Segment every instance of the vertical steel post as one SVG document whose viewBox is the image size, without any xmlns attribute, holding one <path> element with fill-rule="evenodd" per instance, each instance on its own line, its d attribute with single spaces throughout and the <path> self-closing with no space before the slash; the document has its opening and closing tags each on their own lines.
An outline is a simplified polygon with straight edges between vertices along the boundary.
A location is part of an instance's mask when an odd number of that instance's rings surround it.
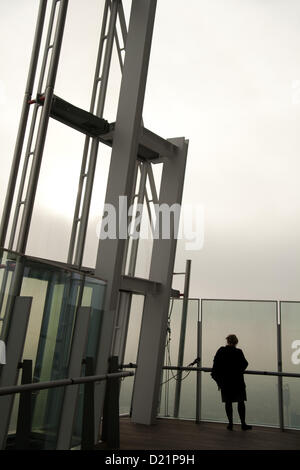
<svg viewBox="0 0 300 470">
<path fill-rule="evenodd" d="M 145 195 L 146 184 L 147 178 L 147 164 L 143 163 L 141 166 L 141 174 L 138 194 L 137 197 L 137 201 L 138 207 L 141 207 L 143 211 L 143 206 Z M 129 276 L 134 276 L 136 267 L 137 256 L 139 243 L 139 237 L 132 240 L 130 253 L 130 257 L 128 273 Z M 139 235 L 141 224 L 137 228 L 138 235 Z M 142 217 L 142 213 L 138 216 Z"/>
<path fill-rule="evenodd" d="M 38 131 L 37 139 L 29 181 L 24 210 L 22 217 L 20 229 L 17 246 L 17 251 L 21 253 L 25 253 L 27 244 L 30 226 L 35 198 L 42 159 L 45 142 L 53 94 L 57 71 L 59 59 L 63 36 L 65 22 L 68 4 L 68 0 L 60 0 L 60 6 L 58 16 L 57 25 L 50 64 L 45 93 L 45 100 L 41 115 L 41 119 Z"/>
<path fill-rule="evenodd" d="M 279 302 L 279 310 L 278 307 L 278 302 L 276 302 L 277 324 L 277 354 L 278 368 L 278 372 L 282 372 L 282 350 L 281 329 L 281 302 Z M 284 422 L 283 399 L 283 380 L 282 376 L 278 376 L 278 397 L 279 415 L 279 419 L 280 429 L 284 432 Z"/>
<path fill-rule="evenodd" d="M 106 444 L 109 449 L 118 449 L 120 445 L 119 413 L 119 402 L 120 378 L 109 378 L 107 382 L 106 389 L 104 410 L 103 417 L 101 439 Z M 108 372 L 111 373 L 118 372 L 118 356 L 112 356 L 109 360 L 109 367 Z"/>
<path fill-rule="evenodd" d="M 40 0 L 39 10 L 31 58 L 27 81 L 23 102 L 21 115 L 15 148 L 8 185 L 6 197 L 3 210 L 0 231 L 0 247 L 4 247 L 5 243 L 8 226 L 15 189 L 19 168 L 24 139 L 26 130 L 30 104 L 29 103 L 32 93 L 36 73 L 37 65 L 41 42 L 47 4 L 47 0 Z"/>
<path fill-rule="evenodd" d="M 178 357 L 177 364 L 179 367 L 183 367 L 184 351 L 185 343 L 186 327 L 188 308 L 189 287 L 190 283 L 191 264 L 191 260 L 186 260 L 186 265 L 185 278 L 183 300 L 181 326 L 179 344 Z M 175 396 L 174 405 L 174 417 L 178 417 L 180 403 L 181 387 L 182 371 L 179 370 L 176 382 Z"/>
<path fill-rule="evenodd" d="M 202 314 L 200 305 L 200 301 L 198 298 L 198 311 L 197 334 L 197 356 L 199 360 L 198 365 L 198 367 L 202 367 Z M 201 371 L 197 371 L 197 375 L 196 398 L 196 423 L 199 423 L 201 420 L 201 416 L 202 394 L 202 373 Z"/>
<path fill-rule="evenodd" d="M 156 6 L 156 0 L 133 0 L 132 5 L 126 46 L 126 50 L 114 136 L 105 202 L 113 205 L 120 219 L 120 227 L 128 227 L 128 216 L 127 211 L 119 212 L 119 197 L 124 196 L 128 200 L 131 196 L 134 179 L 140 132 L 146 82 L 150 53 Z M 121 280 L 126 239 L 119 236 L 115 239 L 100 240 L 97 257 L 95 272 L 96 276 L 103 277 L 107 280 L 107 284 L 101 335 L 96 366 L 96 373 L 105 373 L 107 369 L 107 362 L 111 352 L 112 343 L 118 299 L 119 288 Z M 99 422 L 104 396 L 104 387 L 100 387 L 99 392 L 95 393 L 97 418 Z"/>
<path fill-rule="evenodd" d="M 12 251 L 14 243 L 20 211 L 25 202 L 23 194 L 30 160 L 34 153 L 32 149 L 32 143 L 35 131 L 38 113 L 41 109 L 39 104 L 35 103 L 31 119 L 31 123 L 28 135 L 22 172 L 19 185 L 19 189 L 15 204 L 15 210 L 12 224 L 10 232 L 10 237 L 8 247 Z M 41 94 L 44 81 L 47 62 L 53 45 L 50 43 L 52 35 L 57 7 L 57 2 L 53 1 L 48 24 L 48 28 L 41 68 L 37 89 L 37 95 Z"/>
<path fill-rule="evenodd" d="M 97 157 L 99 145 L 99 140 L 95 137 L 92 141 L 88 166 L 85 191 L 82 206 L 82 211 L 80 217 L 80 223 L 78 233 L 77 243 L 74 258 L 74 265 L 81 267 L 82 262 L 88 222 L 94 177 L 96 168 Z M 107 41 L 104 58 L 102 74 L 101 78 L 101 84 L 98 101 L 96 109 L 96 115 L 102 117 L 103 115 L 108 83 L 110 65 L 111 61 L 116 24 L 119 0 L 114 0 L 111 9 L 111 14 L 109 24 L 109 28 L 107 36 Z"/>
<path fill-rule="evenodd" d="M 149 199 L 147 188 L 145 188 L 145 195 L 148 213 L 152 234 L 154 235 L 155 231 L 153 219 L 151 211 L 150 203 L 151 201 L 154 205 L 158 204 L 158 198 L 154 179 L 152 167 L 151 163 L 147 162 L 148 173 L 147 175 L 149 179 L 151 195 L 152 199 Z"/>
<path fill-rule="evenodd" d="M 137 423 L 144 424 L 152 424 L 156 421 L 161 379 L 161 372 L 164 360 L 165 344 L 168 320 L 168 313 L 177 240 L 177 227 L 174 226 L 172 232 L 168 238 L 162 236 L 155 239 L 153 245 L 152 257 L 149 277 L 161 283 L 161 287 L 158 293 L 146 296 L 142 321 L 136 371 L 132 410 L 132 420 Z M 159 200 L 159 204 L 166 204 L 170 207 L 174 204 L 181 204 L 185 171 L 188 143 L 184 138 L 168 139 L 179 148 L 172 158 L 165 159 L 162 176 Z"/>
<path fill-rule="evenodd" d="M 138 172 L 140 165 L 138 161 L 139 160 L 136 160 L 135 169 L 134 171 L 133 184 L 131 192 L 129 199 L 131 207 L 132 205 L 133 207 L 135 197 L 135 193 L 137 182 Z M 122 273 L 125 274 L 127 273 L 126 269 L 127 265 L 130 238 L 128 237 L 125 241 L 125 246 L 124 251 L 123 262 Z"/>
<path fill-rule="evenodd" d="M 95 444 L 94 439 L 94 390 L 95 386 L 94 381 L 90 383 L 85 383 L 84 386 L 83 414 L 82 423 L 82 435 L 81 450 L 92 450 Z M 94 362 L 92 357 L 86 357 L 85 362 L 85 376 L 94 376 Z"/>
<path fill-rule="evenodd" d="M 117 317 L 114 337 L 113 340 L 112 354 L 119 357 L 120 364 L 123 364 L 125 352 L 127 336 L 129 320 L 132 300 L 132 293 L 128 292 L 121 292 L 119 296 L 119 301 L 117 311 Z"/>
<path fill-rule="evenodd" d="M 18 415 L 16 435 L 15 448 L 19 450 L 24 449 L 29 449 L 30 443 L 31 423 L 32 401 L 32 393 L 29 389 L 29 391 L 24 391 L 20 393 L 20 397 Z M 22 368 L 22 375 L 21 384 L 28 384 L 32 382 L 32 360 L 23 360 L 23 361 L 20 367 Z"/>
<path fill-rule="evenodd" d="M 79 220 L 79 213 L 82 199 L 82 195 L 84 183 L 86 176 L 86 167 L 89 147 L 90 141 L 90 137 L 86 135 L 84 147 L 79 181 L 76 202 L 73 219 L 67 262 L 72 265 L 73 259 L 77 232 Z M 94 76 L 94 79 L 92 93 L 90 107 L 90 112 L 94 113 L 97 91 L 100 83 L 101 83 L 99 75 L 102 61 L 103 50 L 105 39 L 105 32 L 107 24 L 108 12 L 109 6 L 108 4 L 110 1 L 106 0 L 103 14 L 97 58 Z"/>
</svg>

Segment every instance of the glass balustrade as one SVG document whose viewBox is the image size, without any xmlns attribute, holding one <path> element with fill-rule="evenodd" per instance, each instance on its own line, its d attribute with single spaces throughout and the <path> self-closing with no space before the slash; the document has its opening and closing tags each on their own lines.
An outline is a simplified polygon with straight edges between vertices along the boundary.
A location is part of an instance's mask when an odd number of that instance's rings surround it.
<svg viewBox="0 0 300 470">
<path fill-rule="evenodd" d="M 0 264 L 0 323 L 1 339 L 5 340 L 9 331 L 11 304 L 17 288 L 20 295 L 33 297 L 32 305 L 25 343 L 23 358 L 33 360 L 33 382 L 61 379 L 68 377 L 68 367 L 78 306 L 90 306 L 90 322 L 85 355 L 95 359 L 100 334 L 103 302 L 105 291 L 105 281 L 63 265 L 29 257 L 2 250 Z M 280 372 L 280 351 L 282 351 L 282 371 L 300 374 L 300 302 L 290 302 L 239 300 L 189 299 L 185 310 L 183 299 L 171 299 L 165 353 L 165 366 L 189 366 L 198 356 L 202 367 L 211 368 L 216 350 L 226 343 L 225 337 L 233 332 L 239 339 L 238 347 L 243 350 L 249 364 L 247 370 Z M 226 422 L 225 410 L 218 389 L 209 372 L 194 372 L 163 369 L 162 374 L 158 416 L 164 417 Z M 300 428 L 300 379 L 292 377 L 283 377 L 282 382 L 275 376 L 244 374 L 247 390 L 247 421 L 255 425 L 280 426 L 279 399 L 282 385 L 283 426 L 287 428 Z M 32 439 L 43 449 L 55 449 L 64 394 L 63 388 L 38 391 L 33 396 L 32 425 Z M 139 295 L 132 295 L 126 346 L 123 363 L 136 363 L 144 297 Z M 121 383 L 120 404 L 120 413 L 130 413 L 132 392 L 134 387 L 134 376 Z M 79 391 L 73 430 L 73 445 L 80 444 L 83 402 L 83 386 Z M 16 394 L 9 430 L 11 434 L 15 433 L 19 398 Z M 235 409 L 234 421 L 240 422 Z M 186 324 L 183 320 L 183 315 L 186 311 Z M 85 373 L 84 364 L 81 373 Z M 185 323 L 184 335 L 182 328 Z"/>
<path fill-rule="evenodd" d="M 97 346 L 101 326 L 102 308 L 105 291 L 105 281 L 66 266 L 26 256 L 21 256 L 15 253 L 3 250 L 0 268 L 0 298 L 1 338 L 5 340 L 9 330 L 10 302 L 16 292 L 15 288 L 17 271 L 21 272 L 19 287 L 19 295 L 32 297 L 32 304 L 24 348 L 23 359 L 30 359 L 33 363 L 33 382 L 40 382 L 67 378 L 70 354 L 77 312 L 80 306 L 90 306 L 90 319 L 85 356 L 96 357 Z M 54 388 L 33 393 L 32 422 L 32 439 L 41 449 L 55 449 L 65 388 Z M 74 428 L 74 439 L 78 441 L 81 435 L 82 389 L 79 394 L 76 421 Z M 16 429 L 18 402 L 18 396 L 16 396 L 9 429 L 10 434 L 14 433 Z"/>
<path fill-rule="evenodd" d="M 239 340 L 237 347 L 242 349 L 249 364 L 248 370 L 277 371 L 277 303 L 270 301 L 242 301 L 220 300 L 202 300 L 202 362 L 205 367 L 212 367 L 214 356 L 219 347 L 225 345 L 228 334 L 236 334 Z M 278 389 L 276 377 L 269 377 L 245 375 L 245 379 L 247 395 L 247 420 L 253 424 L 278 425 L 278 402 L 277 397 Z M 203 374 L 202 388 L 203 392 L 201 414 L 203 420 L 226 421 L 224 406 L 221 402 L 220 393 L 215 382 L 207 372 Z M 235 416 L 237 423 L 239 418 Z"/>
<path fill-rule="evenodd" d="M 131 304 L 129 318 L 126 346 L 124 356 L 124 364 L 136 363 L 137 357 L 138 347 L 144 301 L 144 296 L 133 294 L 131 297 Z M 134 383 L 134 376 L 127 378 L 121 382 L 119 408 L 121 414 L 126 414 L 130 413 L 131 405 L 131 400 Z"/>
<path fill-rule="evenodd" d="M 181 336 L 182 316 L 184 305 L 183 299 L 172 299 L 170 303 L 169 320 L 169 324 L 166 341 L 165 364 L 167 366 L 176 365 L 187 366 L 198 356 L 197 333 L 197 328 L 199 313 L 199 303 L 197 299 L 189 299 L 187 305 L 187 319 L 185 329 L 185 335 Z M 174 370 L 164 370 L 162 376 L 162 381 L 159 416 L 174 417 L 174 413 L 183 418 L 194 418 L 196 410 L 196 374 L 185 371 L 181 372 Z M 183 355 L 179 352 L 183 347 Z M 175 400 L 180 401 L 177 405 Z M 178 406 L 178 413 L 175 412 Z"/>
<path fill-rule="evenodd" d="M 292 373 L 300 373 L 300 302 L 280 302 L 281 322 L 282 352 L 282 366 L 284 371 Z M 283 377 L 283 394 L 284 418 L 285 426 L 293 428 L 300 429 L 300 379 L 289 377 Z"/>
<path fill-rule="evenodd" d="M 202 299 L 199 310 L 200 299 L 192 299 L 188 300 L 186 328 L 183 345 L 181 336 L 183 306 L 183 299 L 171 299 L 169 313 L 169 325 L 166 337 L 165 366 L 188 366 L 199 355 L 201 367 L 212 368 L 214 356 L 218 348 L 226 344 L 226 336 L 232 333 L 236 334 L 239 340 L 238 347 L 242 349 L 249 364 L 247 369 L 251 371 L 276 372 L 280 371 L 280 348 L 282 352 L 282 371 L 300 374 L 300 302 L 284 302 L 256 300 L 228 300 Z M 221 400 L 220 392 L 209 372 L 194 372 L 171 370 L 164 368 L 162 374 L 158 416 L 163 417 L 223 422 L 227 421 L 224 405 Z M 286 428 L 300 428 L 300 378 L 283 377 L 282 382 L 277 376 L 245 374 L 247 397 L 246 410 L 248 422 L 252 424 L 278 427 L 282 425 Z M 131 388 L 122 388 L 122 403 L 130 410 Z M 131 335 L 138 339 L 139 327 L 135 328 L 135 317 L 139 315 L 139 322 L 142 315 L 142 308 L 131 320 Z M 279 400 L 281 385 L 283 398 L 283 423 L 280 422 L 280 404 Z M 184 347 L 183 361 L 179 365 L 178 360 L 180 347 Z M 239 416 L 234 405 L 234 421 L 239 423 Z M 282 339 L 278 351 L 278 342 L 280 338 L 280 330 Z M 136 351 L 130 361 L 135 363 Z M 179 400 L 176 413 L 176 400 Z M 180 378 L 181 386 L 177 385 Z"/>
</svg>

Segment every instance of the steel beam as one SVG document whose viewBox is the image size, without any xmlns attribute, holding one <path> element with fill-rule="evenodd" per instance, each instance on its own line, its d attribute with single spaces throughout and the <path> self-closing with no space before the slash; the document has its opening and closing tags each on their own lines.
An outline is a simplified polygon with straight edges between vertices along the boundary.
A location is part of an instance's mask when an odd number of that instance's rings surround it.
<svg viewBox="0 0 300 470">
<path fill-rule="evenodd" d="M 155 295 L 147 295 L 145 299 L 139 346 L 135 384 L 132 408 L 132 420 L 137 423 L 146 424 L 154 423 L 157 415 L 162 367 L 164 362 L 165 342 L 167 330 L 169 301 L 171 292 L 172 274 L 173 274 L 177 238 L 176 227 L 169 238 L 155 238 L 153 245 L 153 250 L 150 271 L 150 278 L 161 283 L 161 290 Z M 165 161 L 162 176 L 159 203 L 171 206 L 175 203 L 181 204 L 183 188 L 188 144 L 183 137 L 170 140 L 181 149 L 176 156 Z"/>
<path fill-rule="evenodd" d="M 152 163 L 161 163 L 167 158 L 171 158 L 178 153 L 179 150 L 175 144 L 144 127 L 141 127 L 140 130 L 139 140 L 138 157 L 143 160 L 151 160 Z M 111 123 L 109 132 L 100 136 L 99 139 L 101 142 L 107 145 L 112 146 L 114 140 L 115 130 L 115 123 Z"/>
<path fill-rule="evenodd" d="M 158 282 L 147 279 L 123 275 L 121 281 L 120 286 L 120 290 L 123 291 L 132 293 L 145 295 L 148 294 L 156 294 L 159 290 L 162 285 Z"/>
</svg>

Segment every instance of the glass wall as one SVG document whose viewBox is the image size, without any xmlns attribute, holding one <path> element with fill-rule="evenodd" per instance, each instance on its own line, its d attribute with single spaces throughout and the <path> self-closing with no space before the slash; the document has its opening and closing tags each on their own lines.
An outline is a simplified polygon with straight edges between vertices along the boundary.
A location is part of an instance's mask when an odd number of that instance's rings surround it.
<svg viewBox="0 0 300 470">
<path fill-rule="evenodd" d="M 228 334 L 236 334 L 239 340 L 238 347 L 242 349 L 249 364 L 248 370 L 271 371 L 277 371 L 277 303 L 273 301 L 242 301 L 220 300 L 202 300 L 202 367 L 212 367 L 214 356 L 219 347 L 225 345 Z M 246 410 L 248 422 L 254 424 L 273 425 L 277 426 L 279 422 L 278 411 L 278 379 L 274 377 L 245 375 L 247 398 Z M 208 373 L 202 373 L 202 400 L 201 415 L 203 420 L 226 421 L 226 415 L 219 391 L 215 382 Z M 236 410 L 234 420 L 239 422 Z"/>
<path fill-rule="evenodd" d="M 281 321 L 282 355 L 283 371 L 293 373 L 300 374 L 300 302 L 280 302 Z M 286 427 L 300 429 L 300 378 L 295 378 L 283 377 L 283 392 L 284 414 L 284 423 Z"/>
<path fill-rule="evenodd" d="M 67 378 L 74 326 L 79 305 L 91 307 L 90 325 L 85 355 L 95 359 L 102 318 L 102 307 L 105 291 L 105 282 L 62 265 L 2 251 L 0 263 L 0 319 L 1 339 L 5 340 L 9 331 L 9 318 L 16 280 L 16 273 L 20 272 L 19 294 L 33 298 L 23 357 L 33 361 L 33 381 L 37 382 Z M 300 302 L 280 302 L 279 313 L 276 301 L 220 300 L 208 299 L 189 299 L 187 304 L 185 334 L 181 337 L 184 304 L 183 299 L 171 299 L 165 353 L 165 366 L 178 366 L 179 352 L 183 347 L 183 366 L 189 366 L 197 357 L 201 358 L 201 367 L 212 368 L 214 356 L 219 347 L 226 344 L 226 335 L 233 333 L 240 339 L 238 346 L 242 349 L 249 364 L 247 370 L 278 371 L 277 345 L 278 333 L 281 328 L 282 350 L 282 371 L 300 374 Z M 209 372 L 182 371 L 180 376 L 177 371 L 163 369 L 159 408 L 159 416 L 226 422 L 226 415 L 219 391 Z M 279 426 L 278 387 L 278 378 L 272 376 L 245 374 L 247 393 L 247 421 L 252 424 L 274 426 Z M 55 449 L 60 415 L 64 394 L 64 388 L 39 391 L 33 396 L 32 440 L 44 449 Z M 124 364 L 136 363 L 144 302 L 144 296 L 132 295 L 124 360 Z M 300 429 L 300 378 L 283 378 L 283 395 L 284 427 Z M 130 413 L 134 376 L 122 381 L 120 397 L 120 414 Z M 73 445 L 79 445 L 81 438 L 83 387 L 80 386 L 73 431 Z M 10 426 L 10 433 L 15 433 L 18 405 L 18 395 L 16 395 Z M 234 406 L 234 421 L 239 422 L 237 411 Z M 82 375 L 86 372 L 83 365 Z"/>
<path fill-rule="evenodd" d="M 197 377 L 194 372 L 184 371 L 180 374 L 174 370 L 164 370 L 162 376 L 162 381 L 160 405 L 160 416 L 174 417 L 174 409 L 176 412 L 175 395 L 180 396 L 178 415 L 183 418 L 190 419 L 195 418 L 196 408 L 196 383 Z M 184 305 L 183 299 L 171 299 L 169 314 L 169 326 L 166 341 L 165 366 L 177 366 L 180 346 L 180 335 Z M 197 344 L 197 329 L 199 313 L 199 304 L 198 299 L 189 299 L 187 306 L 186 328 L 185 333 L 183 362 L 182 366 L 187 366 L 193 362 L 198 355 Z"/>
<path fill-rule="evenodd" d="M 189 299 L 188 304 L 184 345 L 183 366 L 189 366 L 199 355 L 202 368 L 211 368 L 216 351 L 226 343 L 226 336 L 233 333 L 237 335 L 239 342 L 238 347 L 242 349 L 248 362 L 248 371 L 278 372 L 278 336 L 279 320 L 278 301 L 214 300 L 202 300 L 200 305 L 199 299 Z M 210 372 L 182 371 L 181 377 L 176 370 L 163 369 L 162 373 L 160 398 L 158 416 L 164 417 L 223 422 L 227 421 L 224 405 L 221 400 L 221 395 L 215 382 L 211 377 Z M 245 374 L 247 397 L 246 410 L 248 422 L 252 424 L 279 427 L 279 380 L 277 376 Z M 282 352 L 283 371 L 299 373 L 300 361 L 300 303 L 281 303 Z M 166 338 L 164 366 L 177 366 L 181 341 L 180 336 L 182 325 L 183 299 L 171 299 L 169 309 L 169 320 Z M 300 404 L 300 380 L 296 378 L 283 378 L 284 426 L 299 428 Z M 142 305 L 131 313 L 126 353 L 124 363 L 136 362 L 138 342 L 142 312 Z M 121 389 L 121 412 L 129 412 L 134 379 L 125 380 Z M 239 423 L 239 417 L 235 405 L 234 410 L 234 421 Z M 176 397 L 180 396 L 178 406 L 176 404 Z"/>
<path fill-rule="evenodd" d="M 124 358 L 124 364 L 128 364 L 131 363 L 136 364 L 137 360 L 138 347 L 144 303 L 144 296 L 133 294 L 131 297 L 131 304 L 129 318 L 128 328 Z M 121 382 L 119 409 L 120 409 L 120 414 L 126 414 L 130 413 L 131 407 L 131 401 L 134 383 L 134 376 L 124 378 L 126 379 Z"/>
<path fill-rule="evenodd" d="M 95 358 L 102 317 L 102 306 L 105 290 L 105 282 L 91 276 L 86 276 L 81 272 L 57 264 L 15 254 L 11 252 L 4 251 L 0 268 L 1 296 L 2 305 L 0 307 L 2 324 L 1 338 L 5 340 L 9 330 L 10 301 L 17 292 L 15 288 L 19 290 L 21 296 L 29 296 L 33 298 L 23 355 L 23 359 L 29 359 L 33 361 L 33 382 L 40 382 L 67 378 L 73 333 L 77 312 L 80 306 L 91 306 L 91 316 L 86 351 L 86 355 Z M 33 395 L 32 434 L 32 440 L 39 443 L 39 448 L 54 449 L 56 445 L 57 434 L 64 394 L 64 388 L 58 388 L 39 391 Z M 10 433 L 14 433 L 16 429 L 18 402 L 18 397 L 15 402 L 10 424 Z M 79 431 L 74 433 L 80 437 L 81 422 L 82 418 L 81 411 L 82 394 L 80 394 L 77 410 L 77 420 Z M 18 270 L 21 274 L 18 289 L 16 274 Z"/>
</svg>

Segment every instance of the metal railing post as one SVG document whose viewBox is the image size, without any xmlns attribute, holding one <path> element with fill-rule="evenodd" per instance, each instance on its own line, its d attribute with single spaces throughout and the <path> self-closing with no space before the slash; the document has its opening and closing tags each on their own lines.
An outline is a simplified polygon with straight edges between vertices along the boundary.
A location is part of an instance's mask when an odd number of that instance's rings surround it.
<svg viewBox="0 0 300 470">
<path fill-rule="evenodd" d="M 178 357 L 178 365 L 180 368 L 183 364 L 185 343 L 186 330 L 187 316 L 188 310 L 190 277 L 191 271 L 191 260 L 186 260 L 185 282 L 184 287 L 184 294 L 183 299 L 182 314 L 180 335 Z M 178 417 L 180 404 L 181 388 L 181 370 L 178 375 L 178 378 L 176 382 L 175 396 L 174 403 L 174 418 Z"/>
<path fill-rule="evenodd" d="M 201 420 L 202 394 L 202 373 L 201 371 L 197 371 L 196 394 L 196 423 L 199 423 Z M 199 360 L 198 364 L 197 362 L 198 367 L 202 368 L 202 313 L 200 309 L 200 302 L 198 299 L 198 312 L 197 335 L 197 356 Z"/>
<path fill-rule="evenodd" d="M 82 435 L 81 450 L 93 450 L 95 442 L 94 441 L 94 382 L 84 384 L 84 395 L 83 408 L 82 431 Z M 86 357 L 85 361 L 85 376 L 92 376 L 94 373 L 94 366 L 92 357 Z"/>
<path fill-rule="evenodd" d="M 30 444 L 31 422 L 32 400 L 32 392 L 29 390 L 20 393 L 20 400 L 19 404 L 17 424 L 15 444 L 15 449 L 21 450 L 25 449 L 29 449 Z M 24 360 L 20 365 L 19 363 L 19 368 L 22 369 L 22 377 L 21 384 L 27 384 L 32 382 L 32 360 Z"/>
<path fill-rule="evenodd" d="M 107 381 L 107 403 L 106 424 L 105 428 L 106 432 L 105 443 L 108 448 L 118 449 L 120 440 L 119 433 L 119 380 L 124 377 L 133 376 L 134 372 L 120 372 L 118 368 L 118 357 L 112 357 L 110 367 L 113 372 L 99 375 L 88 375 L 72 378 L 61 379 L 44 382 L 33 383 L 26 381 L 22 385 L 4 386 L 0 387 L 0 397 L 14 395 L 17 393 L 24 394 L 24 393 L 49 389 L 60 387 L 73 386 L 77 384 L 88 384 L 103 381 Z M 83 426 L 83 430 L 84 446 L 88 445 L 90 449 L 95 442 L 91 431 L 94 430 L 94 425 L 93 418 L 88 420 L 85 416 L 86 421 Z M 93 400 L 90 400 L 91 396 L 91 388 L 85 397 L 84 414 L 88 410 L 88 417 L 94 416 L 94 412 Z M 88 366 L 86 372 L 87 375 L 92 368 L 88 358 Z M 7 434 L 7 430 L 3 438 L 6 443 Z M 27 380 L 29 380 L 29 374 L 26 373 Z M 26 420 L 27 426 L 30 420 Z M 20 411 L 20 421 L 22 417 Z"/>
<path fill-rule="evenodd" d="M 278 311 L 278 301 L 276 305 L 277 313 L 277 352 L 278 368 L 278 372 L 281 373 L 282 371 L 282 352 L 281 329 L 281 303 L 279 303 L 280 306 Z M 278 395 L 279 417 L 279 422 L 280 428 L 283 432 L 284 430 L 284 423 L 283 400 L 283 378 L 282 376 L 278 376 Z"/>
<path fill-rule="evenodd" d="M 102 442 L 106 443 L 108 449 L 118 449 L 120 445 L 119 413 L 119 378 L 108 380 L 106 386 L 106 391 L 105 395 L 103 417 L 101 438 Z M 118 371 L 118 356 L 113 356 L 109 358 L 109 373 L 113 373 Z"/>
</svg>

